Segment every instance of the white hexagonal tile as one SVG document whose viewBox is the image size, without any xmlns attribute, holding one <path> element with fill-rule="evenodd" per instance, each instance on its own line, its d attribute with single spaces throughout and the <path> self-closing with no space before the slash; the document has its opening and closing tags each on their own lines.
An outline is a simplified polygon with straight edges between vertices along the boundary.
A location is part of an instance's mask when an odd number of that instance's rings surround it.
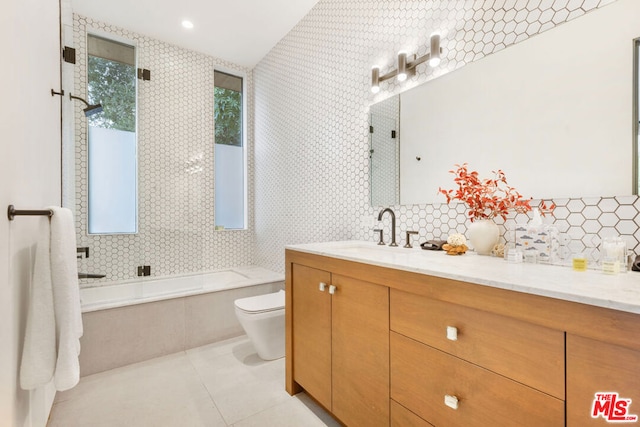
<svg viewBox="0 0 640 427">
<path fill-rule="evenodd" d="M 635 218 L 638 214 L 638 212 L 634 206 L 632 205 L 621 205 L 616 209 L 615 213 L 618 218 L 626 220 L 630 220 Z"/>
<path fill-rule="evenodd" d="M 600 202 L 598 204 L 599 209 L 603 212 L 615 212 L 615 211 L 618 207 L 619 206 L 617 202 L 614 198 L 602 198 Z"/>
<path fill-rule="evenodd" d="M 580 212 L 584 209 L 585 205 L 583 201 L 580 199 L 571 199 L 566 205 L 568 209 L 572 212 Z"/>
<path fill-rule="evenodd" d="M 584 216 L 580 213 L 571 213 L 568 217 L 567 219 L 568 223 L 572 226 L 581 226 L 585 221 L 585 220 Z"/>
<path fill-rule="evenodd" d="M 140 85 L 140 102 L 146 106 L 139 113 L 140 205 L 140 236 L 85 236 L 87 184 L 77 184 L 73 192 L 79 221 L 78 241 L 93 247 L 100 267 L 114 272 L 114 279 L 130 278 L 138 264 L 152 259 L 153 271 L 162 274 L 206 270 L 256 262 L 277 270 L 283 269 L 283 244 L 293 242 L 342 239 L 354 235 L 373 240 L 359 225 L 359 217 L 378 214 L 368 203 L 369 181 L 368 144 L 366 109 L 373 98 L 360 87 L 368 85 L 367 78 L 354 71 L 370 68 L 370 52 L 388 53 L 382 63 L 392 67 L 394 55 L 408 40 L 423 40 L 418 52 L 425 53 L 424 28 L 452 31 L 449 39 L 442 42 L 446 48 L 440 71 L 421 66 L 411 82 L 419 84 L 492 53 L 606 3 L 593 0 L 579 2 L 572 0 L 499 0 L 464 6 L 465 2 L 319 2 L 307 19 L 298 24 L 253 71 L 105 24 L 76 16 L 74 39 L 80 58 L 74 70 L 75 92 L 86 93 L 84 28 L 88 25 L 138 42 L 140 63 L 152 69 L 153 85 Z M 209 150 L 213 136 L 206 118 L 213 112 L 184 114 L 177 121 L 170 115 L 210 102 L 211 69 L 217 67 L 247 73 L 247 87 L 253 91 L 254 79 L 261 80 L 254 93 L 261 103 L 255 109 L 253 96 L 248 99 L 249 146 L 258 138 L 259 146 L 254 148 L 260 161 L 255 163 L 253 146 L 248 150 L 249 214 L 250 231 L 214 233 L 210 230 L 213 220 L 213 155 L 202 159 L 203 172 L 196 181 L 181 181 L 181 168 L 194 152 Z M 617 216 L 609 216 L 620 205 L 637 203 L 635 196 L 628 204 L 618 197 L 612 208 L 606 198 L 595 204 L 592 199 L 558 199 L 554 217 L 557 228 L 575 235 L 587 235 L 598 226 L 591 220 L 616 233 Z M 434 236 L 467 229 L 466 206 L 429 205 L 397 207 L 399 229 L 415 226 Z M 75 119 L 77 173 L 86 175 L 86 122 L 79 111 Z M 258 204 L 260 212 L 260 235 L 255 244 L 253 211 Z M 355 47 L 349 57 L 336 61 L 336 56 L 346 45 Z M 390 81 L 388 95 L 403 91 L 405 86 Z M 196 205 L 186 224 L 180 207 Z M 328 28 L 318 24 L 319 16 L 334 18 Z M 638 233 L 629 223 L 621 224 L 625 232 Z M 183 101 L 178 95 L 190 92 L 190 102 Z M 325 164 L 332 166 L 332 175 L 325 174 Z M 330 75 L 316 72 L 322 69 L 334 70 Z M 170 64 L 169 57 L 186 66 Z M 631 214 L 625 210 L 621 215 L 626 218 Z M 304 87 L 298 76 L 305 76 Z M 389 230 L 388 218 L 383 224 Z"/>
<path fill-rule="evenodd" d="M 633 235 L 636 231 L 638 228 L 637 224 L 633 221 L 629 220 L 621 220 L 616 224 L 615 229 L 622 235 Z"/>
<path fill-rule="evenodd" d="M 596 207 L 598 206 L 586 206 L 581 212 L 583 216 L 587 219 L 597 219 L 601 214 L 601 210 Z"/>
</svg>

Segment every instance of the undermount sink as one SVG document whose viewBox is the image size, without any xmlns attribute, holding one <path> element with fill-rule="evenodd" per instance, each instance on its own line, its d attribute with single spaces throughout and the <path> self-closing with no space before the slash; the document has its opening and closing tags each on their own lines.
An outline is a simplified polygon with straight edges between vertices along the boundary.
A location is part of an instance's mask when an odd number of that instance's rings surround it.
<svg viewBox="0 0 640 427">
<path fill-rule="evenodd" d="M 336 244 L 336 246 L 332 248 L 332 251 L 353 255 L 372 256 L 378 256 L 382 255 L 386 256 L 393 255 L 405 255 L 413 253 L 412 249 L 407 249 L 400 246 L 396 247 L 392 247 L 384 245 L 378 245 L 374 243 L 366 242 L 357 242 L 355 243 L 351 243 L 347 245 L 342 245 Z"/>
<path fill-rule="evenodd" d="M 308 247 L 311 252 L 326 256 L 348 260 L 370 262 L 380 265 L 392 266 L 393 265 L 415 266 L 423 265 L 425 252 L 431 252 L 421 250 L 419 245 L 415 245 L 413 248 L 404 248 L 403 246 L 391 247 L 387 245 L 379 245 L 375 242 L 371 241 L 335 241 L 328 242 L 294 245 L 290 245 L 290 249 L 306 251 Z"/>
</svg>

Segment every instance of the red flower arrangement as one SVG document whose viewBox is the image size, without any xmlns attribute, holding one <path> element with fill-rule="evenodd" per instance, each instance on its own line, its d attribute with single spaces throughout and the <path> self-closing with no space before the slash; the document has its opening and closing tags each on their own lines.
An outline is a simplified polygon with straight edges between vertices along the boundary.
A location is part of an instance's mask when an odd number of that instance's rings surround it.
<svg viewBox="0 0 640 427">
<path fill-rule="evenodd" d="M 522 195 L 512 187 L 508 185 L 505 175 L 502 170 L 493 171 L 494 179 L 480 179 L 477 171 L 469 171 L 467 163 L 460 165 L 456 164 L 457 169 L 448 171 L 456 176 L 454 181 L 458 186 L 457 190 L 446 190 L 439 188 L 438 192 L 445 195 L 448 203 L 455 199 L 466 203 L 469 208 L 468 214 L 471 221 L 482 219 L 492 219 L 500 215 L 505 221 L 510 210 L 520 213 L 525 213 L 532 209 L 530 205 L 530 199 L 523 199 Z M 543 209 L 552 209 L 556 206 L 549 208 L 543 205 Z"/>
</svg>

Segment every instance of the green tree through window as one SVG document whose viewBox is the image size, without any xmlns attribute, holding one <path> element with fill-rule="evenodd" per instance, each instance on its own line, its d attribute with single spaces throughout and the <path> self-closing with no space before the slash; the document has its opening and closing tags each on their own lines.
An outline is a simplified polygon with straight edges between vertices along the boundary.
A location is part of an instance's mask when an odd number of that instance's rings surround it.
<svg viewBox="0 0 640 427">
<path fill-rule="evenodd" d="M 89 124 L 93 126 L 135 132 L 136 110 L 136 72 L 134 66 L 111 60 L 89 55 L 88 62 L 88 97 L 90 103 L 101 103 L 103 107 L 103 113 L 89 117 Z"/>
<path fill-rule="evenodd" d="M 246 228 L 246 153 L 243 140 L 243 78 L 238 76 L 214 70 L 214 119 L 215 137 L 214 152 L 215 196 L 215 229 L 241 229 Z"/>
<path fill-rule="evenodd" d="M 215 143 L 220 144 L 238 146 L 242 146 L 242 92 L 215 86 L 214 91 L 215 106 L 214 111 L 215 133 Z"/>
</svg>

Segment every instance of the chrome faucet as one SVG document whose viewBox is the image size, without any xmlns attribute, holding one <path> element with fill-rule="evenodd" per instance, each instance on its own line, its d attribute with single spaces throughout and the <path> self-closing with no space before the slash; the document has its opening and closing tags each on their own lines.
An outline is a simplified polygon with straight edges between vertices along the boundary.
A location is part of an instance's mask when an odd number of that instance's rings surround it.
<svg viewBox="0 0 640 427">
<path fill-rule="evenodd" d="M 389 212 L 391 216 L 391 243 L 388 245 L 392 247 L 397 247 L 396 238 L 396 219 L 394 211 L 390 208 L 386 208 L 380 212 L 378 216 L 378 221 L 381 221 L 384 213 Z"/>
</svg>

